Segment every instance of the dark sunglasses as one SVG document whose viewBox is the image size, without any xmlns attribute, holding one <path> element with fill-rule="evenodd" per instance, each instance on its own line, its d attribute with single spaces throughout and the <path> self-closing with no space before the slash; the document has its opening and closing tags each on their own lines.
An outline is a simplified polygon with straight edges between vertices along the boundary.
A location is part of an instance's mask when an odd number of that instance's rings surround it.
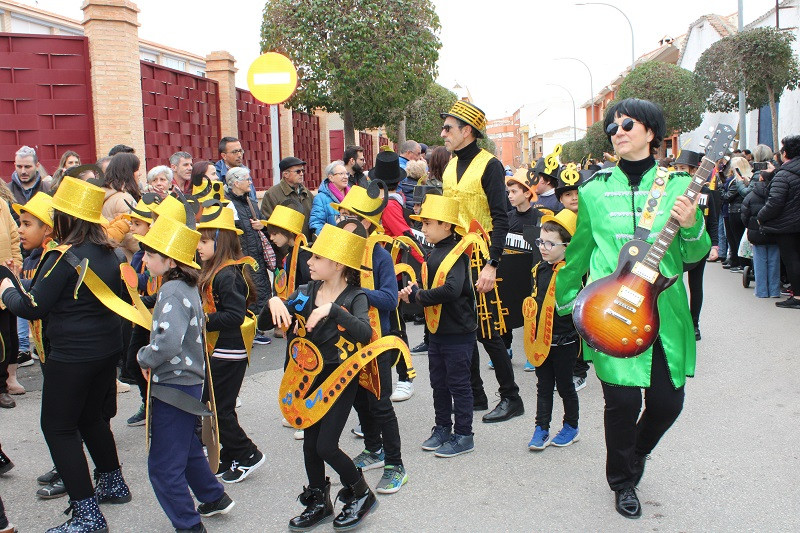
<svg viewBox="0 0 800 533">
<path fill-rule="evenodd" d="M 442 126 L 441 130 L 449 133 L 450 132 L 452 128 L 457 127 L 461 130 L 461 126 L 456 126 L 448 124 L 446 124 Z"/>
<path fill-rule="evenodd" d="M 609 124 L 606 129 L 606 133 L 610 136 L 616 135 L 618 131 L 620 126 L 623 130 L 627 132 L 631 131 L 634 125 L 634 124 L 638 122 L 630 118 L 625 118 L 621 124 L 613 123 Z"/>
</svg>

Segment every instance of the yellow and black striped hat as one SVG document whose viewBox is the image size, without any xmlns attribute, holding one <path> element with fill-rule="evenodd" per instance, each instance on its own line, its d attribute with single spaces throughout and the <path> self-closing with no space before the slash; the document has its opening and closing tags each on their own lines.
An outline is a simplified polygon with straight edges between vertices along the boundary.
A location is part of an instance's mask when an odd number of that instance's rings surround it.
<svg viewBox="0 0 800 533">
<path fill-rule="evenodd" d="M 451 108 L 449 112 L 439 114 L 443 118 L 451 116 L 462 121 L 471 126 L 472 126 L 477 138 L 483 138 L 483 131 L 486 127 L 487 123 L 485 113 L 478 107 L 466 101 L 458 100 Z"/>
</svg>

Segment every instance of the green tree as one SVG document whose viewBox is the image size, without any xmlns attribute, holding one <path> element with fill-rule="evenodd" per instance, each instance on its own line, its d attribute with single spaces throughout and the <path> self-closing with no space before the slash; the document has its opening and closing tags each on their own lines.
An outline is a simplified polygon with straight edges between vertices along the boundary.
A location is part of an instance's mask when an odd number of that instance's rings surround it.
<svg viewBox="0 0 800 533">
<path fill-rule="evenodd" d="M 652 101 L 660 105 L 664 112 L 667 134 L 678 132 L 690 131 L 700 126 L 706 106 L 705 95 L 692 72 L 673 64 L 656 61 L 649 61 L 638 66 L 625 77 L 616 95 L 617 100 L 633 97 Z"/>
<path fill-rule="evenodd" d="M 450 109 L 457 99 L 457 94 L 436 83 L 431 83 L 423 95 L 416 100 L 404 110 L 406 121 L 406 138 L 430 145 L 442 145 L 442 140 L 440 136 L 443 121 L 439 114 Z M 397 123 L 400 119 L 387 122 L 387 132 L 391 138 L 398 139 Z"/>
<path fill-rule="evenodd" d="M 562 147 L 561 161 L 564 163 L 579 163 L 588 153 L 586 146 L 585 137 L 574 141 L 569 141 L 563 144 Z"/>
<path fill-rule="evenodd" d="M 604 152 L 613 153 L 613 147 L 603 127 L 603 120 L 594 123 L 588 128 L 586 136 L 582 139 L 585 144 L 584 146 L 586 151 L 584 156 L 589 155 L 594 158 L 602 160 Z"/>
<path fill-rule="evenodd" d="M 286 105 L 309 111 L 318 108 L 340 113 L 344 121 L 345 145 L 355 144 L 354 129 L 381 126 L 423 94 L 435 77 L 440 43 L 438 33 L 440 28 L 439 19 L 430 0 L 342 0 L 335 2 L 319 0 L 270 0 L 265 4 L 261 34 L 261 52 L 276 51 L 286 54 L 298 69 L 299 88 Z"/>
<path fill-rule="evenodd" d="M 771 113 L 774 149 L 778 142 L 778 121 L 776 104 L 785 89 L 796 89 L 800 81 L 800 65 L 793 51 L 792 43 L 796 40 L 792 33 L 780 31 L 770 27 L 750 29 L 724 38 L 711 45 L 700 57 L 695 67 L 695 74 L 699 84 L 708 101 L 708 110 L 713 111 L 731 112 L 738 108 L 738 92 L 744 90 L 748 110 L 758 109 L 769 103 Z"/>
</svg>

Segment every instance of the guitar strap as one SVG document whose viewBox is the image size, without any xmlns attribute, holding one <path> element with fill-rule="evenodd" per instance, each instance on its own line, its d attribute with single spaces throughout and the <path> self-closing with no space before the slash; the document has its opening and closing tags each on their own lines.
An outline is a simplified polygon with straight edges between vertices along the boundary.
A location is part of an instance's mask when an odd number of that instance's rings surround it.
<svg viewBox="0 0 800 533">
<path fill-rule="evenodd" d="M 668 170 L 663 167 L 658 167 L 655 179 L 651 188 L 644 208 L 635 231 L 634 238 L 645 241 L 649 236 L 651 232 L 655 218 L 658 212 L 658 208 L 663 198 L 669 176 Z"/>
</svg>

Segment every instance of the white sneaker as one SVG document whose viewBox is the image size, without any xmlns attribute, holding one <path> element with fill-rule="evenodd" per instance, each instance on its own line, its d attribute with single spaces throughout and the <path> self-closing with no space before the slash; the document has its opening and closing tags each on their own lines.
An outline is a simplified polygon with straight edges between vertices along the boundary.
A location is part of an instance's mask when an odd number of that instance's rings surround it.
<svg viewBox="0 0 800 533">
<path fill-rule="evenodd" d="M 573 379 L 576 391 L 580 391 L 581 389 L 585 388 L 586 384 L 586 379 L 587 378 L 583 377 L 574 376 Z"/>
<path fill-rule="evenodd" d="M 130 391 L 131 387 L 127 384 L 117 379 L 116 382 L 116 389 L 118 394 L 122 393 L 126 393 Z"/>
<path fill-rule="evenodd" d="M 238 408 L 242 406 L 242 401 L 240 397 L 238 396 L 237 396 L 235 404 L 235 408 Z"/>
<path fill-rule="evenodd" d="M 296 430 L 294 433 L 294 439 L 297 440 L 304 440 L 304 430 L 300 429 L 302 430 Z"/>
<path fill-rule="evenodd" d="M 390 400 L 394 402 L 398 402 L 407 400 L 413 396 L 414 392 L 414 386 L 412 382 L 408 381 L 398 381 L 395 389 L 393 393 L 390 397 Z"/>
<path fill-rule="evenodd" d="M 282 418 L 281 425 L 284 427 L 288 428 L 292 428 L 293 426 L 284 418 Z"/>
</svg>

